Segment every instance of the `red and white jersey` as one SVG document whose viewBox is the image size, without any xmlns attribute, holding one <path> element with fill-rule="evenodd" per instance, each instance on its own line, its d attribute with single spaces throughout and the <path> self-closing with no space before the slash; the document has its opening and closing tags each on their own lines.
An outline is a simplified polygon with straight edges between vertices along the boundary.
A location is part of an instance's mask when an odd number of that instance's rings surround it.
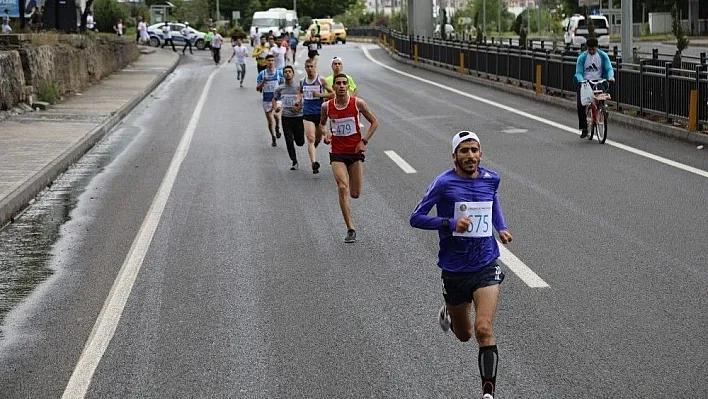
<svg viewBox="0 0 708 399">
<path fill-rule="evenodd" d="M 362 137 L 359 122 L 359 111 L 356 103 L 357 98 L 350 96 L 346 107 L 340 109 L 335 106 L 335 99 L 327 100 L 327 115 L 330 120 L 330 129 L 332 134 L 331 153 L 338 154 L 356 154 L 355 150 Z"/>
</svg>

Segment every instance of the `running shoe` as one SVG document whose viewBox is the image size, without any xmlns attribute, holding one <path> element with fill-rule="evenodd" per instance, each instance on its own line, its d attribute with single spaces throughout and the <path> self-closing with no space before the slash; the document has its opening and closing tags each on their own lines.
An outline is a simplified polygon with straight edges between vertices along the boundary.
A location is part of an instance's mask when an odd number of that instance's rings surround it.
<svg viewBox="0 0 708 399">
<path fill-rule="evenodd" d="M 313 174 L 318 174 L 319 172 L 320 166 L 319 162 L 313 162 L 312 164 L 312 168 Z"/>
<path fill-rule="evenodd" d="M 484 394 L 482 399 L 494 399 L 494 397 L 490 394 Z"/>
<path fill-rule="evenodd" d="M 439 311 L 438 318 L 441 329 L 445 332 L 449 331 L 450 329 L 451 322 L 450 317 L 445 304 L 443 305 L 442 305 Z"/>
<path fill-rule="evenodd" d="M 297 161 L 293 161 L 293 163 L 290 169 L 291 170 L 298 170 L 299 166 L 298 167 L 298 163 Z"/>
<path fill-rule="evenodd" d="M 276 139 L 274 136 L 272 139 L 272 147 L 276 147 L 277 146 Z"/>
<path fill-rule="evenodd" d="M 351 229 L 349 229 L 345 238 L 344 242 L 347 243 L 352 243 L 356 242 L 356 234 L 355 230 Z"/>
</svg>

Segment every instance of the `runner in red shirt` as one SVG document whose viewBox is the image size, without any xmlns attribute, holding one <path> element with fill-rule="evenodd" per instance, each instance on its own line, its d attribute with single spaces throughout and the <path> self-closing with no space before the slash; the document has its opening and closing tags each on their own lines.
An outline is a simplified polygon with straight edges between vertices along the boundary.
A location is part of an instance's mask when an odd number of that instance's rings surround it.
<svg viewBox="0 0 708 399">
<path fill-rule="evenodd" d="M 379 123 L 363 99 L 349 96 L 348 89 L 349 81 L 347 75 L 340 73 L 334 76 L 334 82 L 335 98 L 323 103 L 319 128 L 324 130 L 328 119 L 330 119 L 329 132 L 324 133 L 326 144 L 331 142 L 330 161 L 334 176 L 338 186 L 339 202 L 348 231 L 345 240 L 346 244 L 356 242 L 356 233 L 350 209 L 349 197 L 356 199 L 360 196 L 363 179 L 363 164 L 368 142 L 374 134 Z M 363 115 L 370 124 L 365 136 L 362 137 L 359 121 L 359 114 Z"/>
</svg>

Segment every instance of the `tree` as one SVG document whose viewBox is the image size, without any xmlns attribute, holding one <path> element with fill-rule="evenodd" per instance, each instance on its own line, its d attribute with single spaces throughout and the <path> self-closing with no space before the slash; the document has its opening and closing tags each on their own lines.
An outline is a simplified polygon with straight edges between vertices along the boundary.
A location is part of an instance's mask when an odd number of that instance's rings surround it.
<svg viewBox="0 0 708 399">
<path fill-rule="evenodd" d="M 114 0 L 95 0 L 93 3 L 93 11 L 95 16 L 96 26 L 99 31 L 104 32 L 112 32 L 114 27 L 119 19 L 122 19 L 125 23 L 129 16 L 128 10 L 120 3 L 119 3 Z M 85 17 L 82 16 L 83 21 L 85 24 Z M 89 9 L 87 2 L 87 9 Z"/>
<path fill-rule="evenodd" d="M 679 0 L 675 0 L 674 6 L 671 11 L 672 19 L 672 27 L 673 33 L 676 38 L 677 42 L 677 50 L 674 57 L 673 63 L 676 68 L 681 68 L 682 51 L 688 47 L 689 41 L 686 37 L 682 27 L 679 15 Z"/>
<path fill-rule="evenodd" d="M 475 16 L 474 26 L 477 27 L 484 21 L 484 11 L 486 10 L 487 31 L 491 31 L 498 30 L 503 31 L 510 28 L 508 27 L 511 25 L 510 21 L 515 17 L 508 10 L 504 0 L 473 0 L 466 6 L 470 10 L 470 14 Z M 497 27 L 500 11 L 502 15 L 502 27 Z M 485 7 L 484 1 L 486 1 L 486 5 Z"/>
<path fill-rule="evenodd" d="M 593 20 L 589 15 L 587 11 L 587 6 L 586 9 L 584 16 L 588 31 L 588 37 L 591 38 L 596 38 L 595 32 L 595 28 Z"/>
<path fill-rule="evenodd" d="M 442 8 L 441 15 L 442 16 L 441 23 L 441 27 L 440 31 L 441 37 L 445 40 L 449 39 L 448 38 L 447 31 L 446 27 L 448 23 L 447 13 L 445 8 Z"/>
<path fill-rule="evenodd" d="M 392 13 L 390 23 L 390 27 L 403 34 L 406 35 L 408 34 L 408 20 L 407 18 L 408 14 L 407 7 L 402 7 L 401 11 Z"/>
</svg>

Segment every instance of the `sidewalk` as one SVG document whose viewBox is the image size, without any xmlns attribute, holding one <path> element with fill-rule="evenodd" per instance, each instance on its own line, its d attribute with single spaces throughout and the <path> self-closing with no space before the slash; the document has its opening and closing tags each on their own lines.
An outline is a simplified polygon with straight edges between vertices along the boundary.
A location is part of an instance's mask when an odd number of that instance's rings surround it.
<svg viewBox="0 0 708 399">
<path fill-rule="evenodd" d="M 0 228 L 7 223 L 60 174 L 80 158 L 174 70 L 179 61 L 179 56 L 171 51 L 159 50 L 146 54 L 142 54 L 138 61 L 92 86 L 85 88 L 81 95 L 74 95 L 45 111 L 26 112 L 0 122 Z"/>
</svg>

